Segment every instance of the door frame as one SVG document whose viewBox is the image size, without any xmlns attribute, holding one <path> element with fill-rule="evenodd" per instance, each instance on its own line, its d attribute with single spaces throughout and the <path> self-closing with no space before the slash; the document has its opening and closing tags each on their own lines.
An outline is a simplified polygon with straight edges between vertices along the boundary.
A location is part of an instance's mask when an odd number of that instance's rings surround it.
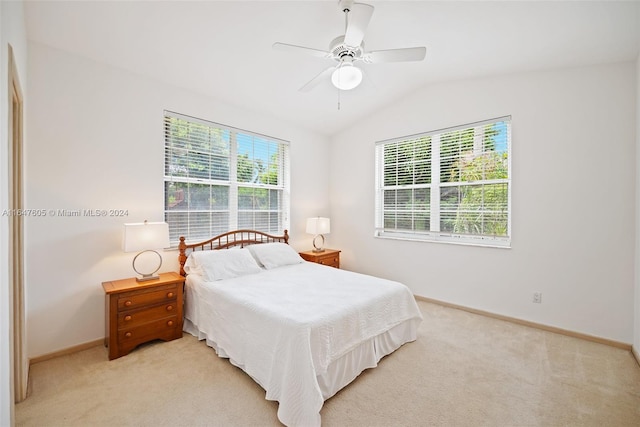
<svg viewBox="0 0 640 427">
<path fill-rule="evenodd" d="M 23 97 L 12 47 L 8 45 L 8 116 L 9 210 L 15 214 L 9 215 L 9 291 L 11 315 L 11 367 L 13 379 L 12 383 L 14 402 L 20 402 L 26 398 L 28 386 L 28 363 L 25 350 L 26 341 L 25 336 L 24 259 L 24 225 L 23 216 L 17 212 L 24 208 L 23 165 Z"/>
</svg>

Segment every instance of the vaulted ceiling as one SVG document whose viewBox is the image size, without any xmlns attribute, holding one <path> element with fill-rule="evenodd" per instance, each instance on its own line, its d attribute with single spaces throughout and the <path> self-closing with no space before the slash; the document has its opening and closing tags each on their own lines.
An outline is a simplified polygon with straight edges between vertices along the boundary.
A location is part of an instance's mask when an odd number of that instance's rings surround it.
<svg viewBox="0 0 640 427">
<path fill-rule="evenodd" d="M 421 62 L 362 65 L 366 75 L 364 83 L 354 90 L 339 92 L 327 81 L 305 94 L 297 89 L 332 64 L 332 60 L 272 50 L 273 42 L 284 42 L 326 50 L 332 39 L 344 33 L 344 18 L 336 0 L 314 1 L 78 1 L 66 2 L 50 0 L 25 2 L 26 23 L 29 40 L 41 43 L 215 98 L 223 102 L 275 116 L 325 135 L 335 134 L 359 119 L 420 88 L 436 82 L 503 74 L 637 59 L 640 41 L 640 3 L 604 1 L 487 2 L 479 1 L 361 1 L 375 6 L 375 10 L 364 39 L 367 51 L 426 45 L 427 57 Z"/>
</svg>

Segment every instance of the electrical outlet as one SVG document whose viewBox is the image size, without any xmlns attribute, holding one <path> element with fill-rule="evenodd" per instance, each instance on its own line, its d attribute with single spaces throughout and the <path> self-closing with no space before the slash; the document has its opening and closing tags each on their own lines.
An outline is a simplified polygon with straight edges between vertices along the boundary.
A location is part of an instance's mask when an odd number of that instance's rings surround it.
<svg viewBox="0 0 640 427">
<path fill-rule="evenodd" d="M 542 293 L 540 292 L 535 292 L 533 295 L 533 303 L 541 303 L 542 301 Z"/>
</svg>

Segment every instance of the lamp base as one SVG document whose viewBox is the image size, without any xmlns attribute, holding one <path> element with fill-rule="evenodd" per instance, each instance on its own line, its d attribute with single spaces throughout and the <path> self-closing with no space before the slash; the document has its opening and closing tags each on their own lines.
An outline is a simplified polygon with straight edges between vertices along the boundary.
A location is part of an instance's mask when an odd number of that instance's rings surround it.
<svg viewBox="0 0 640 427">
<path fill-rule="evenodd" d="M 146 250 L 137 254 L 134 258 L 132 264 L 134 271 L 142 277 L 136 277 L 136 282 L 144 282 L 159 279 L 159 276 L 155 274 L 159 271 L 162 264 L 162 258 L 160 254 L 156 251 L 152 250 Z M 158 257 L 159 261 L 157 266 L 154 270 L 150 272 L 146 271 L 139 271 L 136 267 L 136 261 L 140 255 L 145 253 L 155 253 Z"/>
<path fill-rule="evenodd" d="M 144 275 L 141 277 L 136 277 L 136 281 L 139 282 L 143 282 L 160 279 L 158 275 Z"/>
<path fill-rule="evenodd" d="M 313 251 L 314 253 L 324 252 L 324 247 L 325 239 L 323 235 L 319 234 L 314 236 L 313 243 L 314 248 Z M 321 243 L 319 246 L 317 243 L 317 239 L 321 237 Z"/>
</svg>

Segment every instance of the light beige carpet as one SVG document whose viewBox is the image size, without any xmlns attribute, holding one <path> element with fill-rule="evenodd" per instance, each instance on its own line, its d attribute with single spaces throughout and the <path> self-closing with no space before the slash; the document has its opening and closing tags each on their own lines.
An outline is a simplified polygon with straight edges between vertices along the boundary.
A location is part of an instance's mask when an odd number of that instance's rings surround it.
<svg viewBox="0 0 640 427">
<path fill-rule="evenodd" d="M 321 413 L 324 426 L 640 426 L 640 368 L 628 351 L 526 327 L 420 301 L 419 305 L 425 318 L 417 341 L 406 345 L 382 360 L 377 368 L 366 371 L 351 384 L 325 403 Z M 30 377 L 30 397 L 16 407 L 16 426 L 277 426 L 277 403 L 266 401 L 264 391 L 247 375 L 190 335 L 185 334 L 184 338 L 167 343 L 155 342 L 141 347 L 124 357 L 109 362 L 103 346 L 32 365 Z"/>
</svg>

